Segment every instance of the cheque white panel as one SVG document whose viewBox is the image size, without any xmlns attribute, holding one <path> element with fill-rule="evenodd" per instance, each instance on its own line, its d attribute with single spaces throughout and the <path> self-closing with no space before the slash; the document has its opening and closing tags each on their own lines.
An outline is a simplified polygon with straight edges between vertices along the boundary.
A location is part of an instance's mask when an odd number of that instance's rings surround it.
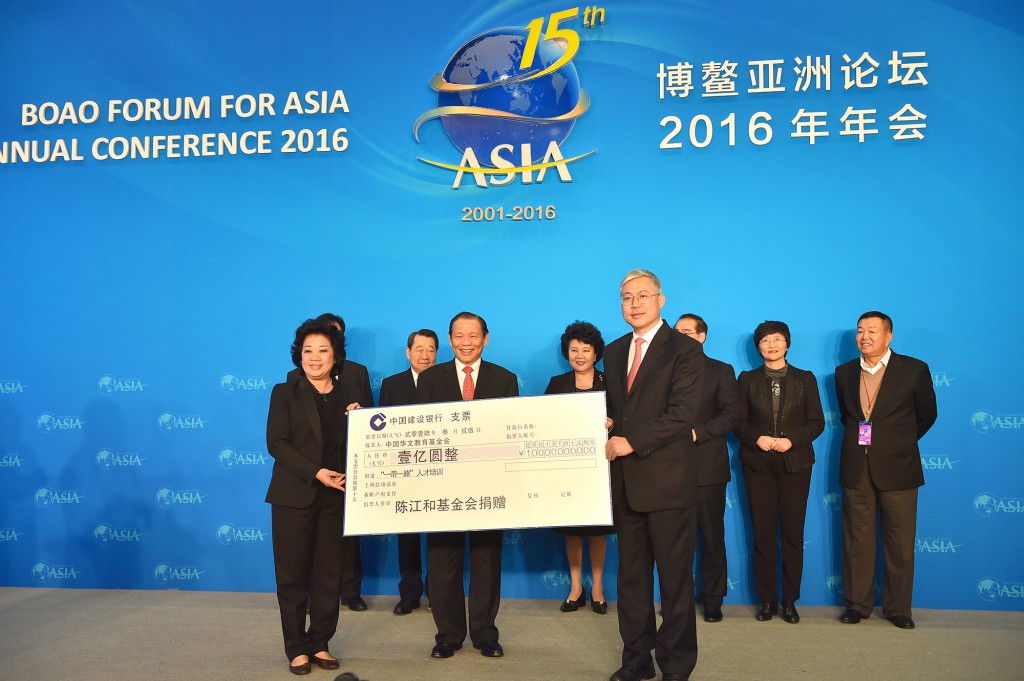
<svg viewBox="0 0 1024 681">
<path fill-rule="evenodd" d="M 604 457 L 606 407 L 604 393 L 581 393 L 364 409 L 352 412 L 349 420 L 345 535 L 612 524 L 608 465 Z"/>
</svg>

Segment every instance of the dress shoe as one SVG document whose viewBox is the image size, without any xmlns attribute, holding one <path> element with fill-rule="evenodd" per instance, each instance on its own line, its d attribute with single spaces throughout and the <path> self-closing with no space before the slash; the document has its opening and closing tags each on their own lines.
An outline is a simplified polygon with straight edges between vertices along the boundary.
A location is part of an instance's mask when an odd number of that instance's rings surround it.
<svg viewBox="0 0 1024 681">
<path fill-rule="evenodd" d="M 437 659 L 451 658 L 455 652 L 461 648 L 461 644 L 457 645 L 454 645 L 446 643 L 438 643 L 433 648 L 431 652 L 431 657 Z"/>
<path fill-rule="evenodd" d="M 839 618 L 839 621 L 845 624 L 857 624 L 863 619 L 865 619 L 870 616 L 863 616 L 852 608 L 847 608 Z"/>
<path fill-rule="evenodd" d="M 504 653 L 503 648 L 497 640 L 486 642 L 480 646 L 473 646 L 478 648 L 482 656 L 494 658 L 503 657 Z"/>
<path fill-rule="evenodd" d="M 680 674 L 672 673 L 663 674 L 662 681 L 687 681 L 688 677 L 684 677 Z"/>
<path fill-rule="evenodd" d="M 915 624 L 911 617 L 905 616 L 894 616 L 890 618 L 890 622 L 895 626 L 902 629 L 915 629 Z"/>
<path fill-rule="evenodd" d="M 703 616 L 704 621 L 710 623 L 721 622 L 723 619 L 723 614 L 720 606 L 705 606 Z"/>
<path fill-rule="evenodd" d="M 607 614 L 608 608 L 607 601 L 598 601 L 592 600 L 591 604 L 593 612 L 598 614 L 603 615 Z"/>
<path fill-rule="evenodd" d="M 420 600 L 402 599 L 396 605 L 393 610 L 394 615 L 406 615 L 411 613 L 413 609 L 418 609 L 420 606 Z"/>
<path fill-rule="evenodd" d="M 322 657 L 314 655 L 311 659 L 320 669 L 327 670 L 337 670 L 341 664 L 338 659 L 331 657 Z"/>
<path fill-rule="evenodd" d="M 758 621 L 767 621 L 771 620 L 773 616 L 778 614 L 778 606 L 777 602 L 762 602 L 758 612 L 754 618 Z"/>
<path fill-rule="evenodd" d="M 800 621 L 800 617 L 795 607 L 795 604 L 790 602 L 782 602 L 781 606 L 781 616 L 784 621 L 791 624 L 795 624 Z"/>
<path fill-rule="evenodd" d="M 308 675 L 311 671 L 311 665 L 309 661 L 307 656 L 306 662 L 299 664 L 289 664 L 289 670 L 292 674 L 299 675 Z"/>
<path fill-rule="evenodd" d="M 368 609 L 368 606 L 364 599 L 359 596 L 355 596 L 353 597 L 343 597 L 341 600 L 341 605 L 346 606 L 353 611 L 364 611 Z"/>
<path fill-rule="evenodd" d="M 643 681 L 656 678 L 656 674 L 652 665 L 642 669 L 637 669 L 627 666 L 623 666 L 615 672 L 609 677 L 609 681 Z"/>
<path fill-rule="evenodd" d="M 574 612 L 586 605 L 586 593 L 584 589 L 578 598 L 574 600 L 568 599 L 561 604 L 560 608 L 561 612 Z"/>
</svg>

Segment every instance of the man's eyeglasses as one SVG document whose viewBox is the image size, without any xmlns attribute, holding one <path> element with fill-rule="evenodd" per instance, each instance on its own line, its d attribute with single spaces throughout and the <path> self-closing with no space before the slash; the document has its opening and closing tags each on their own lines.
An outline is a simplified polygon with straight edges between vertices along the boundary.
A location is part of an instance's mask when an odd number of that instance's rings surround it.
<svg viewBox="0 0 1024 681">
<path fill-rule="evenodd" d="M 629 293 L 620 296 L 620 302 L 623 307 L 628 307 L 633 305 L 634 301 L 641 306 L 645 306 L 649 304 L 653 298 L 661 294 L 652 294 L 646 291 L 642 291 L 634 295 Z"/>
</svg>

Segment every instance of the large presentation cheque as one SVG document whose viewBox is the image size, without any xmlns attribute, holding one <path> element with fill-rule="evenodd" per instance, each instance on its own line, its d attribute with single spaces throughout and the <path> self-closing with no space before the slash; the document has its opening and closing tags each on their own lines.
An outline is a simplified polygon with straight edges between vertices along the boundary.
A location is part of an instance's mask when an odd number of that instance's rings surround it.
<svg viewBox="0 0 1024 681">
<path fill-rule="evenodd" d="M 345 522 L 345 535 L 612 524 L 609 469 L 604 453 L 607 436 L 605 429 L 606 409 L 604 392 L 439 403 L 354 410 L 349 417 Z"/>
</svg>

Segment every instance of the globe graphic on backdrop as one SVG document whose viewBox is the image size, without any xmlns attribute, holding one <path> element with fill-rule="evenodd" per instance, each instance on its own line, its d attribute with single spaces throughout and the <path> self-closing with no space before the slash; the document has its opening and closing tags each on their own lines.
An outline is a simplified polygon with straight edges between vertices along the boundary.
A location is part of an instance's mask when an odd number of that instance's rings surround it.
<svg viewBox="0 0 1024 681">
<path fill-rule="evenodd" d="M 49 569 L 49 565 L 43 562 L 37 562 L 31 569 L 31 575 L 33 579 L 41 582 L 45 580 Z"/>
<path fill-rule="evenodd" d="M 994 601 L 998 595 L 999 585 L 997 581 L 990 578 L 985 578 L 978 582 L 977 589 L 979 596 L 985 600 Z"/>
<path fill-rule="evenodd" d="M 971 426 L 978 432 L 984 433 L 990 431 L 992 427 L 994 419 L 993 415 L 989 412 L 985 410 L 978 410 L 971 415 Z"/>
<path fill-rule="evenodd" d="M 442 74 L 447 83 L 462 85 L 498 83 L 494 86 L 458 92 L 438 92 L 438 106 L 469 106 L 495 110 L 528 118 L 513 119 L 482 115 L 462 114 L 441 116 L 442 124 L 452 142 L 462 151 L 472 147 L 480 164 L 490 165 L 491 151 L 500 144 L 513 145 L 514 153 L 503 152 L 501 156 L 520 164 L 520 145 L 531 143 L 532 163 L 540 162 L 551 140 L 561 145 L 572 130 L 574 119 L 552 122 L 541 120 L 570 113 L 580 101 L 580 85 L 576 70 L 571 61 L 554 72 L 532 80 L 521 79 L 552 65 L 564 52 L 563 47 L 553 40 L 540 41 L 532 66 L 526 71 L 519 69 L 529 32 L 524 28 L 506 27 L 486 32 L 475 37 L 462 46 L 451 59 Z"/>
<path fill-rule="evenodd" d="M 111 527 L 105 524 L 99 524 L 94 531 L 94 537 L 97 542 L 101 544 L 105 544 L 110 542 L 113 536 L 113 531 Z"/>
<path fill-rule="evenodd" d="M 96 456 L 96 461 L 98 466 L 103 469 L 108 469 L 113 465 L 114 453 L 107 449 L 103 449 L 98 452 Z"/>
<path fill-rule="evenodd" d="M 996 505 L 996 499 L 991 495 L 982 493 L 975 497 L 973 504 L 975 511 L 980 515 L 986 517 L 993 515 Z"/>
<path fill-rule="evenodd" d="M 154 569 L 154 577 L 156 582 L 160 584 L 165 584 L 169 582 L 172 574 L 172 568 L 165 563 L 160 563 Z"/>
<path fill-rule="evenodd" d="M 233 526 L 229 524 L 224 524 L 217 528 L 216 533 L 217 540 L 222 544 L 226 545 L 231 543 L 235 533 L 235 530 Z"/>
</svg>

